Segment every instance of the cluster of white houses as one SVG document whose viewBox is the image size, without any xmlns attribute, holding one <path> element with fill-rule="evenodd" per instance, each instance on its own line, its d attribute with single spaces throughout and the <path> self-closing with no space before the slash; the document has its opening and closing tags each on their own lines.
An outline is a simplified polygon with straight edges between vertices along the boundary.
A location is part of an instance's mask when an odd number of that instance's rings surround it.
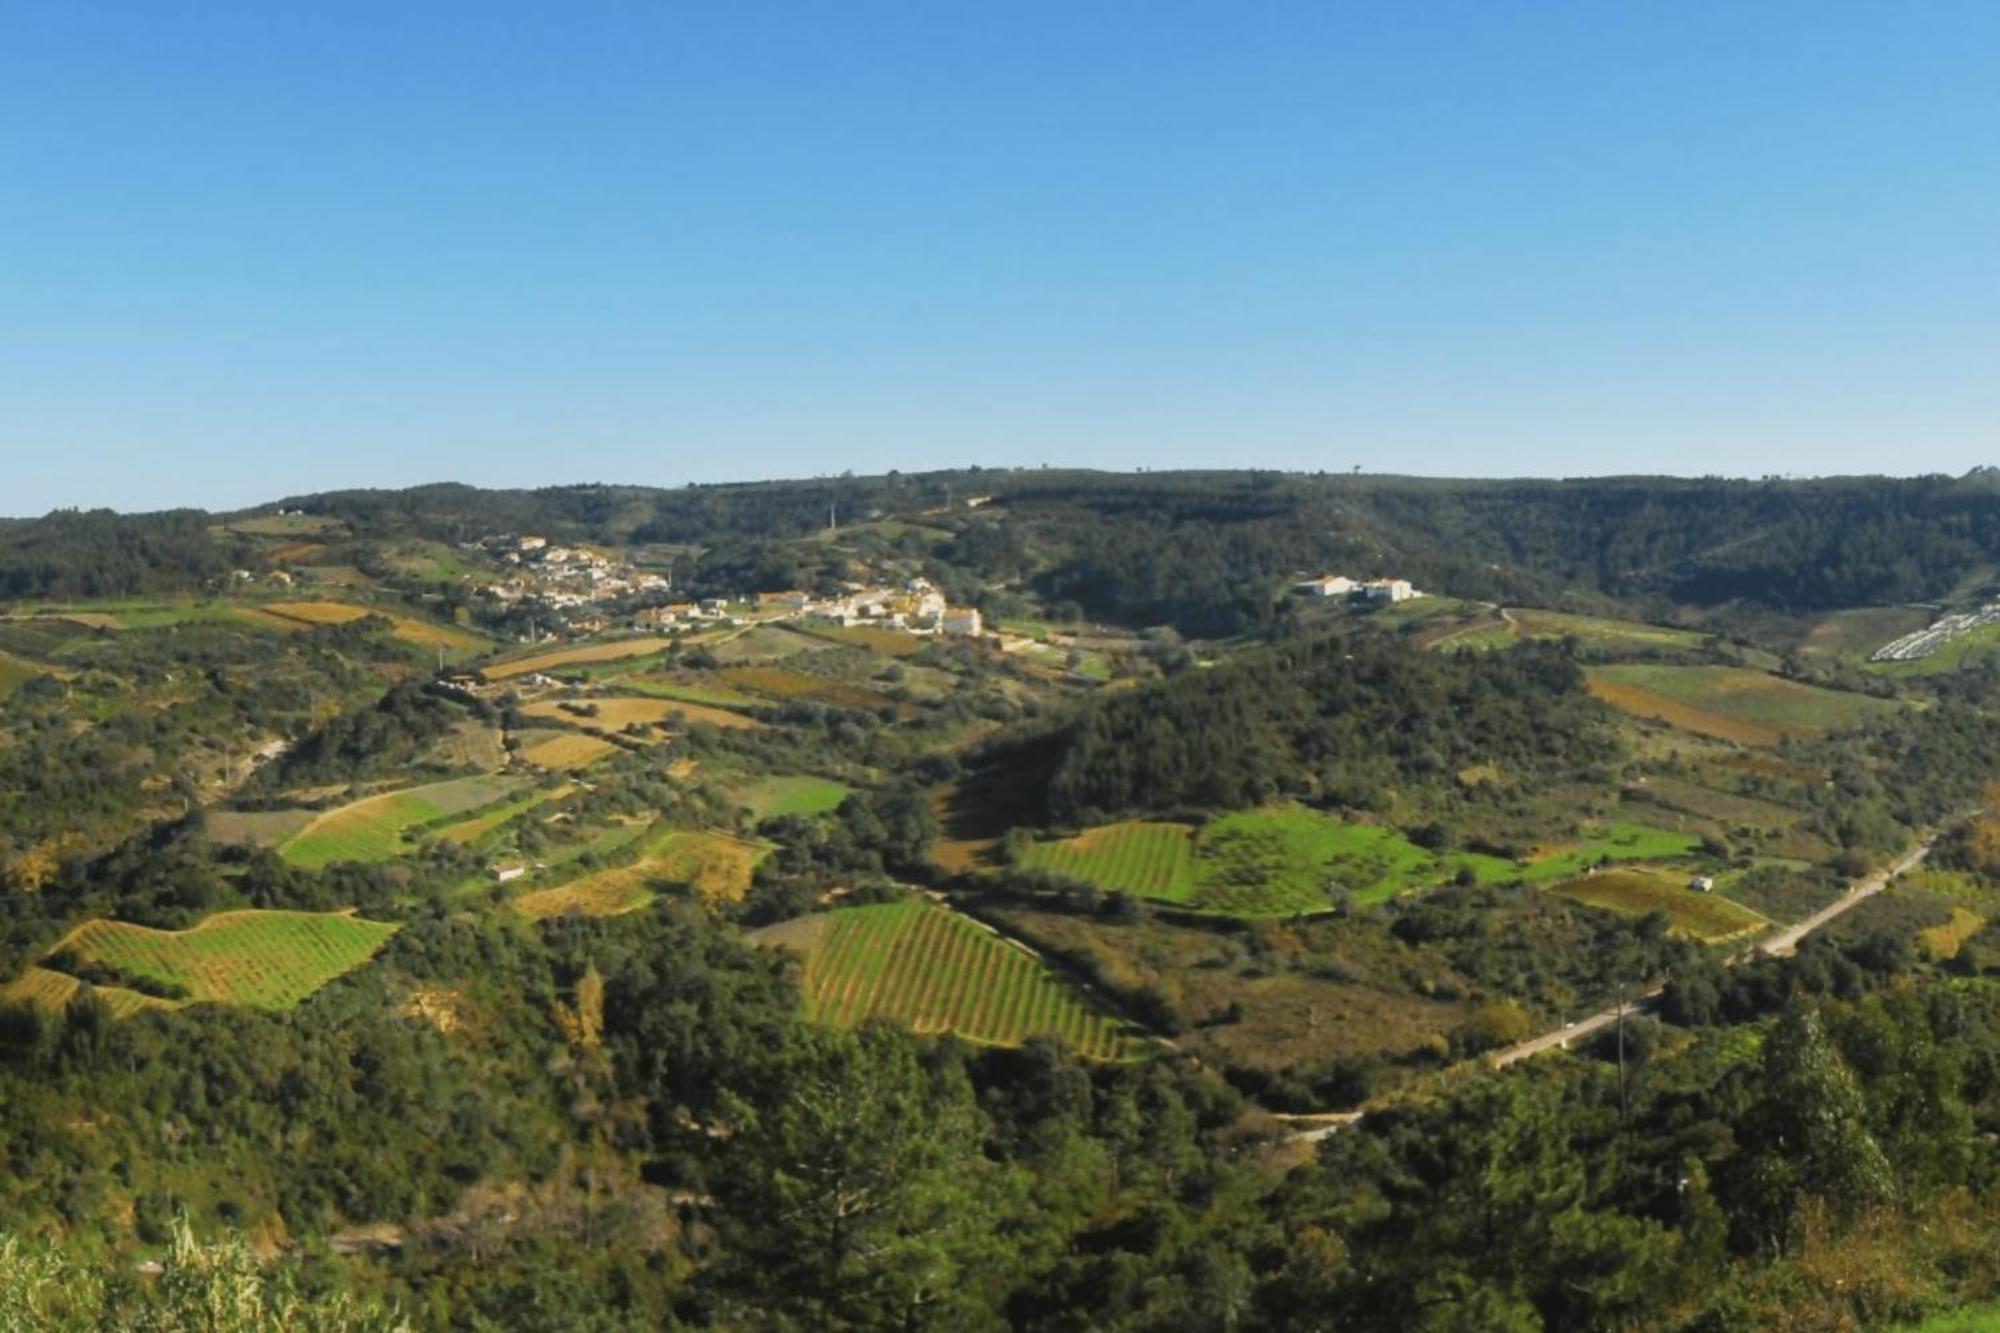
<svg viewBox="0 0 2000 1333">
<path fill-rule="evenodd" d="M 716 598 L 646 608 L 637 614 L 635 623 L 644 628 L 663 628 L 702 622 L 815 618 L 847 627 L 861 626 L 898 629 L 917 634 L 934 633 L 962 637 L 979 636 L 984 630 L 983 617 L 976 608 L 950 606 L 943 593 L 925 578 L 913 578 L 898 588 L 852 585 L 837 597 L 817 598 L 802 590 L 758 593 L 755 597 L 735 600 Z"/>
<path fill-rule="evenodd" d="M 1333 598 L 1361 602 L 1397 603 L 1422 595 L 1407 579 L 1381 578 L 1359 581 L 1341 575 L 1325 574 L 1297 582 L 1293 586 L 1294 594 L 1305 597 Z"/>
</svg>

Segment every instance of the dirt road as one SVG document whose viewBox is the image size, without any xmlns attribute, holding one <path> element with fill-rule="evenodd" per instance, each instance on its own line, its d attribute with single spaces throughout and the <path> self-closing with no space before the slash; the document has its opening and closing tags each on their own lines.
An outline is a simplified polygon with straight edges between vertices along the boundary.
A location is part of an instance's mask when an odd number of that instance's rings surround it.
<svg viewBox="0 0 2000 1333">
<path fill-rule="evenodd" d="M 1775 956 L 1791 955 L 1806 936 L 1849 911 L 1922 862 L 1931 851 L 1939 835 L 1933 832 L 1889 865 L 1854 882 L 1841 897 L 1820 910 L 1762 940 L 1745 953 L 1728 960 L 1730 966 L 1759 953 Z M 1498 1069 L 1586 1038 L 1618 1022 L 1621 1009 L 1617 1005 L 1485 1056 L 1486 1064 Z M 1396 1099 L 1391 1096 L 1355 1111 L 1284 1117 L 1299 1128 L 1294 1140 L 1316 1142 L 1360 1120 L 1367 1112 Z M 1630 993 L 1622 1009 L 1629 1014 L 1643 1013 L 1655 1003 L 1664 988 L 1661 983 Z"/>
</svg>

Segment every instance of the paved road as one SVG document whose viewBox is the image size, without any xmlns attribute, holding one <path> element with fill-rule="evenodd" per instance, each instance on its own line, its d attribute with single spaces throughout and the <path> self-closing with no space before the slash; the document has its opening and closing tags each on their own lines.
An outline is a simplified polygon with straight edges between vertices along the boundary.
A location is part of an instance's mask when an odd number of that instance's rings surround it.
<svg viewBox="0 0 2000 1333">
<path fill-rule="evenodd" d="M 1804 937 L 1859 905 L 1928 856 L 1939 834 L 1932 833 L 1888 866 L 1855 882 L 1840 898 L 1806 918 L 1771 935 L 1741 955 L 1727 960 L 1731 966 L 1757 953 L 1779 956 L 1792 954 Z M 1486 1062 L 1495 1068 L 1501 1068 L 1591 1035 L 1617 1023 L 1621 1009 L 1615 1006 L 1486 1056 Z M 1283 1117 L 1289 1122 L 1302 1127 L 1293 1139 L 1313 1143 L 1359 1121 L 1368 1111 L 1394 1100 L 1393 1096 L 1355 1111 Z M 1664 988 L 1657 983 L 1629 995 L 1623 1009 L 1631 1014 L 1650 1009 Z"/>
<path fill-rule="evenodd" d="M 1791 955 L 1805 936 L 1849 911 L 1884 888 L 1892 880 L 1918 864 L 1930 853 L 1938 835 L 1933 832 L 1888 866 L 1855 882 L 1842 896 L 1824 908 L 1762 940 L 1751 950 L 1727 961 L 1731 966 L 1758 952 L 1773 956 Z M 1621 1011 L 1614 1007 L 1487 1056 L 1489 1063 L 1498 1068 L 1567 1044 L 1574 1039 L 1588 1036 L 1616 1022 Z M 1661 992 L 1664 986 L 1656 984 L 1627 998 L 1626 1010 L 1636 1012 L 1648 1008 Z"/>
</svg>

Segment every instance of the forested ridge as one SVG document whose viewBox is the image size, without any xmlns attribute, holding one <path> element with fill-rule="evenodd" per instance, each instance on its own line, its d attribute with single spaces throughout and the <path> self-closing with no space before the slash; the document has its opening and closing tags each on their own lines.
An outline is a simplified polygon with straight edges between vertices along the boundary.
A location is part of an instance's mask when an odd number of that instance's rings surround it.
<svg viewBox="0 0 2000 1333">
<path fill-rule="evenodd" d="M 0 525 L 0 1328 L 1074 1330 L 1894 1329 L 2000 1296 L 2000 655 L 1884 667 L 1866 654 L 1924 616 L 1874 602 L 1978 594 L 2000 544 L 1992 479 L 1467 481 L 1245 472 L 962 471 L 706 487 L 415 488 L 287 498 L 283 514 L 60 515 Z M 531 532 L 674 578 L 649 599 L 931 582 L 1006 634 L 961 640 L 734 607 L 736 622 L 633 626 L 638 597 L 582 605 L 609 628 L 563 626 L 531 598 L 496 612 L 491 586 L 560 582 L 512 538 Z M 1931 835 L 1931 860 L 1778 959 L 1742 955 Z M 1660 985 L 1660 999 L 1598 1037 L 1497 1072 L 1483 1057 Z M 1434 597 L 1354 609 L 1290 595 L 1295 574 L 1407 576 Z"/>
<path fill-rule="evenodd" d="M 1457 657 L 1423 653 L 1379 635 L 1322 637 L 1287 644 L 1086 704 L 1057 729 L 1044 810 L 1057 823 L 1092 823 L 1123 815 L 1251 806 L 1289 797 L 1367 808 L 1383 807 L 1388 789 L 1456 787 L 1461 770 L 1502 760 L 1527 782 L 1607 759 L 1614 746 L 1598 705 L 1584 693 L 1582 671 L 1557 645 L 1538 645 L 1505 655 Z"/>
<path fill-rule="evenodd" d="M 811 550 L 780 548 L 836 525 L 894 516 L 942 524 L 950 539 L 927 554 L 946 578 L 1028 581 L 1041 596 L 1120 624 L 1172 624 L 1197 635 L 1264 632 L 1283 616 L 1276 590 L 1293 573 L 1329 568 L 1400 576 L 1466 597 L 1548 603 L 1578 599 L 1643 608 L 1740 600 L 1794 610 L 1938 598 L 2000 558 L 2000 491 L 1989 476 L 1788 480 L 1610 478 L 1561 481 L 1486 481 L 1250 472 L 1120 474 L 972 469 L 954 472 L 660 489 L 602 485 L 497 492 L 455 484 L 289 497 L 281 504 L 346 524 L 363 539 L 416 536 L 454 542 L 500 530 L 543 532 L 557 538 L 723 547 L 740 575 L 776 586 L 812 580 Z M 235 547 L 191 513 L 132 516 L 65 513 L 0 523 L 0 596 L 73 596 L 192 589 L 227 574 Z"/>
</svg>

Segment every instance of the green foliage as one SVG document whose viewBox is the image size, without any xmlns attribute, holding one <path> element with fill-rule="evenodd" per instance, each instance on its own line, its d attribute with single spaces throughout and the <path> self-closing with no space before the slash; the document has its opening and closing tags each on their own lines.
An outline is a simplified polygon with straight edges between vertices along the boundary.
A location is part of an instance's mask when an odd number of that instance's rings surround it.
<svg viewBox="0 0 2000 1333">
<path fill-rule="evenodd" d="M 202 1244 L 185 1217 L 176 1220 L 157 1278 L 135 1285 L 108 1277 L 100 1266 L 74 1258 L 64 1246 L 27 1247 L 17 1237 L 0 1238 L 0 1329 L 8 1333 L 90 1333 L 110 1329 L 131 1333 L 397 1333 L 409 1327 L 393 1314 L 342 1295 L 304 1295 L 290 1266 L 262 1264 L 239 1235 Z"/>
</svg>

